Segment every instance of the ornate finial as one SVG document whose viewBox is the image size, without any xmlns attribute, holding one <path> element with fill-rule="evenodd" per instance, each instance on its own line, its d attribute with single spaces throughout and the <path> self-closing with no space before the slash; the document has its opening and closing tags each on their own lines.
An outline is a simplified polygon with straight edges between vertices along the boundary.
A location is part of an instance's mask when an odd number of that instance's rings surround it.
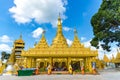
<svg viewBox="0 0 120 80">
<path fill-rule="evenodd" d="M 44 29 L 42 33 L 44 35 L 46 31 Z"/>
<path fill-rule="evenodd" d="M 104 56 L 106 54 L 104 51 Z"/>
<path fill-rule="evenodd" d="M 42 33 L 45 34 L 46 31 L 44 29 Z"/>
<path fill-rule="evenodd" d="M 34 45 L 35 47 L 37 44 L 37 42 L 35 42 Z"/>
<path fill-rule="evenodd" d="M 58 19 L 60 19 L 60 15 L 61 16 L 59 11 Z"/>
<path fill-rule="evenodd" d="M 62 26 L 60 14 L 59 12 L 58 20 L 58 24 L 57 24 L 60 28 Z"/>
<path fill-rule="evenodd" d="M 22 34 L 20 34 L 20 39 L 22 39 Z"/>
<path fill-rule="evenodd" d="M 118 54 L 119 52 L 119 47 L 117 50 Z"/>
<path fill-rule="evenodd" d="M 112 54 L 113 59 L 114 57 L 114 55 Z"/>
<path fill-rule="evenodd" d="M 45 30 L 43 30 L 42 35 L 43 37 L 45 33 Z"/>
<path fill-rule="evenodd" d="M 75 36 L 77 36 L 77 30 L 75 28 L 74 31 Z"/>
<path fill-rule="evenodd" d="M 60 11 L 59 13 L 59 18 L 60 16 Z"/>
<path fill-rule="evenodd" d="M 58 21 L 62 22 L 61 21 L 61 17 L 60 12 L 58 16 Z"/>
</svg>

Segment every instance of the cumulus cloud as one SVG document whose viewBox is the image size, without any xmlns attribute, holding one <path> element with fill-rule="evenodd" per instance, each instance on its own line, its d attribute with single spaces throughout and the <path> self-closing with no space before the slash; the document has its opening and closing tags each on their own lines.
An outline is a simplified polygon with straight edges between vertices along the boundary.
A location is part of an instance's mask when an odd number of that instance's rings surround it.
<svg viewBox="0 0 120 80">
<path fill-rule="evenodd" d="M 40 38 L 38 37 L 42 34 L 43 30 L 43 29 L 39 27 L 40 28 L 38 28 L 32 32 L 32 37 L 35 38 Z"/>
<path fill-rule="evenodd" d="M 90 41 L 90 40 L 83 43 L 85 47 L 90 47 L 91 46 Z"/>
<path fill-rule="evenodd" d="M 65 31 L 69 31 L 74 29 L 67 27 L 63 27 L 64 32 Z"/>
<path fill-rule="evenodd" d="M 0 44 L 0 51 L 4 51 L 9 52 L 11 51 L 11 47 L 9 45 L 5 44 Z"/>
<path fill-rule="evenodd" d="M 81 37 L 81 41 L 82 41 L 86 40 L 86 37 Z"/>
<path fill-rule="evenodd" d="M 4 35 L 0 37 L 0 42 L 5 42 L 5 43 L 13 41 L 6 35 Z"/>
<path fill-rule="evenodd" d="M 70 46 L 71 45 L 73 41 L 72 41 L 68 39 L 65 40 L 67 40 L 67 44 Z"/>
<path fill-rule="evenodd" d="M 108 52 L 102 49 L 101 45 L 98 50 L 98 57 L 101 59 L 103 59 L 104 53 L 108 56 L 109 59 L 113 58 L 112 57 L 113 54 L 115 58 L 117 54 L 117 45 L 116 47 L 114 43 L 111 48 L 111 50 L 112 51 Z M 92 51 L 93 50 L 96 50 L 96 48 L 92 46 L 91 46 L 90 42 L 92 40 L 90 40 L 88 41 L 87 41 L 83 43 L 85 47 L 90 47 Z M 101 44 L 100 42 L 99 45 Z"/>
<path fill-rule="evenodd" d="M 14 18 L 16 22 L 21 23 L 28 23 L 32 21 L 33 20 L 40 24 L 47 23 L 49 23 L 53 25 L 53 26 L 57 26 L 56 25 L 57 18 L 59 13 L 61 13 L 62 18 L 64 19 L 67 17 L 64 14 L 66 10 L 67 0 L 14 0 L 15 7 L 14 5 L 13 7 L 9 9 L 9 12 L 12 13 L 12 17 Z"/>
</svg>

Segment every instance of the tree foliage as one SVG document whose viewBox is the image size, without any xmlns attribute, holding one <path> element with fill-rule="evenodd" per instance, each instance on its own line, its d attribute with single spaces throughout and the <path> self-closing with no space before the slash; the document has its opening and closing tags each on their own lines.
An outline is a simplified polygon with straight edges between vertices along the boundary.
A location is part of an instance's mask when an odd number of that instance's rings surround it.
<svg viewBox="0 0 120 80">
<path fill-rule="evenodd" d="M 2 51 L 1 54 L 2 55 L 1 60 L 3 61 L 5 59 L 9 59 L 10 55 L 11 54 L 9 54 L 4 51 Z"/>
<path fill-rule="evenodd" d="M 91 45 L 97 48 L 99 48 L 99 42 L 101 42 L 101 43 L 100 47 L 101 45 L 103 49 L 109 51 L 111 50 L 111 46 L 110 44 L 114 42 L 115 42 L 118 47 L 120 47 L 120 0 L 103 0 L 103 1 L 97 13 L 93 15 L 93 16 L 91 20 L 91 24 L 93 28 L 94 36 L 94 37 L 91 42 Z"/>
</svg>

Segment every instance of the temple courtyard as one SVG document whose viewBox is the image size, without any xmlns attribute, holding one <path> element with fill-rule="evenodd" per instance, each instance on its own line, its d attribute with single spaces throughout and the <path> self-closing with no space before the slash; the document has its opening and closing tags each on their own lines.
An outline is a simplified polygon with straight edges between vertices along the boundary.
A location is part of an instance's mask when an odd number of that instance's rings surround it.
<svg viewBox="0 0 120 80">
<path fill-rule="evenodd" d="M 2 76 L 1 74 L 0 79 L 1 80 L 120 80 L 120 69 L 107 69 L 99 71 L 99 75 L 87 75 L 89 74 L 85 75 L 78 74 L 68 75 L 70 74 L 64 75 L 60 75 L 62 74 L 56 75 L 46 75 L 48 74 L 42 75 L 28 76 L 14 76 L 6 75 Z"/>
</svg>

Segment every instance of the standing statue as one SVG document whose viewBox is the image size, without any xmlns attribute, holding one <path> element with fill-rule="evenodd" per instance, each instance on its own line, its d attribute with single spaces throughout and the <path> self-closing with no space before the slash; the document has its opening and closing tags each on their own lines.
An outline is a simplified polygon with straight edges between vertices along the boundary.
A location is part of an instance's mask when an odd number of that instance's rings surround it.
<svg viewBox="0 0 120 80">
<path fill-rule="evenodd" d="M 72 67 L 73 66 L 69 65 L 69 69 L 68 69 L 70 74 L 72 74 L 73 70 L 72 72 Z"/>
<path fill-rule="evenodd" d="M 52 69 L 50 64 L 47 68 L 48 72 L 48 76 L 49 75 L 51 74 L 51 69 Z"/>
</svg>

